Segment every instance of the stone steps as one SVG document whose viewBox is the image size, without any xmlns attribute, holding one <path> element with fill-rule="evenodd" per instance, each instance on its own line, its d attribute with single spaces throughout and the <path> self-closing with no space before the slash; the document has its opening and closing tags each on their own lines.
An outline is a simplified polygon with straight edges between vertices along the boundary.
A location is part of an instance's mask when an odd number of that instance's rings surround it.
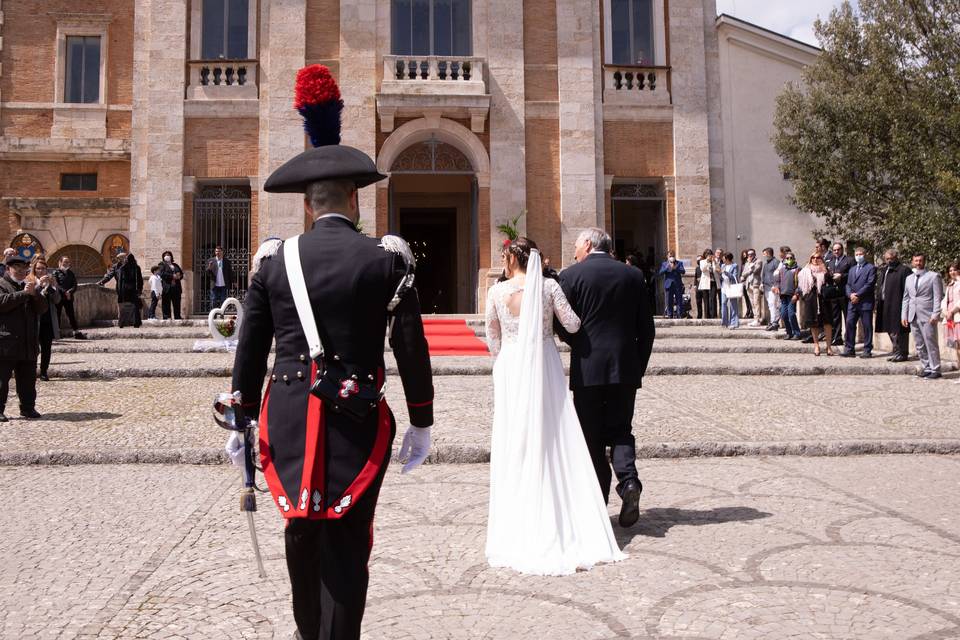
<svg viewBox="0 0 960 640">
<path fill-rule="evenodd" d="M 795 376 L 845 375 L 910 375 L 920 370 L 916 361 L 899 364 L 888 363 L 881 355 L 872 360 L 850 359 L 838 357 L 815 357 L 809 353 L 708 353 L 698 350 L 692 353 L 653 353 L 647 376 L 674 375 L 682 376 L 713 375 L 737 376 L 750 375 Z M 169 353 L 160 358 L 154 353 L 96 353 L 68 354 L 55 351 L 50 370 L 51 377 L 74 379 L 113 379 L 125 377 L 159 378 L 226 377 L 231 375 L 234 356 L 229 353 Z M 437 357 L 432 360 L 434 376 L 490 376 L 494 360 L 486 356 L 474 357 Z M 388 375 L 397 375 L 396 362 L 389 352 L 385 358 Z M 956 363 L 944 362 L 944 372 L 957 370 Z M 569 354 L 560 355 L 566 367 L 569 362 Z"/>
</svg>

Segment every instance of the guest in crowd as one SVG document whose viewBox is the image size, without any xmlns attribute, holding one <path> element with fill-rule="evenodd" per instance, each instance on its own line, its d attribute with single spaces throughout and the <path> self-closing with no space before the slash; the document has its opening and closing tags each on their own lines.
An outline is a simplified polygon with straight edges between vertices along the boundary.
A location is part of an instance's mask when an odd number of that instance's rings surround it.
<svg viewBox="0 0 960 640">
<path fill-rule="evenodd" d="M 716 287 L 712 292 L 714 296 L 714 307 L 717 311 L 716 317 L 720 317 L 722 308 L 721 292 L 722 280 L 722 271 L 724 264 L 724 256 L 726 252 L 721 248 L 716 248 L 713 253 L 713 264 L 714 272 L 713 276 L 716 282 Z"/>
<path fill-rule="evenodd" d="M 828 254 L 824 254 L 826 266 L 831 275 L 832 280 L 842 293 L 846 290 L 848 273 L 853 264 L 852 260 L 845 254 L 843 245 L 838 242 L 832 245 L 832 251 Z M 834 314 L 832 321 L 834 329 L 833 346 L 840 346 L 844 343 L 843 330 L 848 305 L 842 304 L 834 304 L 832 309 Z"/>
<path fill-rule="evenodd" d="M 74 307 L 74 297 L 78 287 L 78 281 L 71 267 L 71 260 L 66 254 L 60 258 L 58 268 L 52 272 L 60 292 L 60 301 L 57 307 L 57 319 L 59 320 L 61 310 L 64 311 L 72 330 L 74 339 L 84 339 L 83 335 L 79 330 Z"/>
<path fill-rule="evenodd" d="M 721 269 L 722 284 L 721 289 L 722 316 L 721 321 L 722 326 L 731 329 L 737 329 L 739 326 L 739 298 L 728 298 L 726 291 L 726 287 L 739 284 L 740 280 L 739 275 L 739 267 L 734 261 L 734 254 L 727 252 L 724 256 L 724 263 Z"/>
<path fill-rule="evenodd" d="M 877 311 L 877 330 L 887 334 L 892 344 L 892 355 L 887 359 L 893 362 L 904 362 L 908 360 L 909 354 L 909 328 L 902 326 L 902 309 L 905 286 L 906 281 L 911 272 L 910 268 L 900 262 L 898 251 L 892 249 L 885 252 L 884 257 L 884 266 L 879 270 L 883 277 L 878 276 L 877 293 L 883 305 Z"/>
<path fill-rule="evenodd" d="M 670 318 L 682 318 L 684 311 L 682 298 L 684 289 L 682 278 L 685 272 L 683 263 L 676 258 L 675 253 L 671 249 L 666 260 L 662 263 L 659 274 L 663 279 L 663 284 L 665 295 L 665 317 Z"/>
<path fill-rule="evenodd" d="M 210 280 L 210 290 L 211 308 L 220 308 L 227 296 L 228 291 L 233 287 L 233 271 L 231 263 L 229 259 L 224 257 L 224 251 L 220 245 L 215 248 L 215 256 L 207 261 L 206 270 Z"/>
<path fill-rule="evenodd" d="M 746 291 L 747 288 L 744 282 L 744 293 L 743 298 L 745 309 L 745 313 L 742 317 L 745 319 L 753 319 L 754 316 L 752 300 Z M 749 258 L 748 254 L 748 250 L 742 250 L 740 258 L 740 266 L 741 280 L 745 277 L 744 275 Z"/>
<path fill-rule="evenodd" d="M 173 252 L 165 251 L 162 255 L 162 259 L 160 275 L 163 285 L 161 301 L 163 320 L 171 319 L 171 312 L 174 319 L 181 320 L 181 303 L 183 270 L 174 260 Z"/>
<path fill-rule="evenodd" d="M 827 299 L 823 294 L 823 289 L 829 279 L 829 273 L 824 263 L 824 259 L 821 254 L 815 253 L 810 256 L 808 263 L 797 275 L 797 290 L 794 295 L 794 302 L 802 300 L 802 321 L 803 327 L 810 330 L 814 346 L 814 355 L 821 356 L 820 337 L 821 330 L 824 333 L 826 340 L 826 354 L 832 357 L 832 333 L 833 307 L 837 301 Z"/>
<path fill-rule="evenodd" d="M 3 260 L 0 260 L 0 279 L 6 274 L 6 259 L 11 256 L 16 255 L 16 251 L 12 248 L 5 248 L 3 252 Z"/>
<path fill-rule="evenodd" d="M 763 303 L 762 262 L 758 260 L 755 250 L 751 248 L 746 251 L 746 258 L 741 275 L 741 279 L 745 287 L 745 296 L 749 303 L 748 309 L 753 313 L 747 317 L 753 318 L 748 326 L 755 327 L 760 326 L 763 316 Z"/>
<path fill-rule="evenodd" d="M 142 272 L 133 254 L 121 254 L 118 258 L 117 264 L 104 277 L 98 284 L 104 285 L 112 279 L 116 279 L 116 290 L 118 306 L 123 314 L 123 304 L 128 303 L 134 304 L 133 327 L 140 327 L 142 323 L 141 316 L 143 281 Z"/>
<path fill-rule="evenodd" d="M 960 363 L 960 261 L 956 261 L 950 264 L 948 271 L 948 281 L 946 285 L 946 292 L 944 302 L 944 307 L 946 323 L 946 335 L 948 347 L 955 349 L 958 363 Z M 960 377 L 954 383 L 960 385 Z"/>
<path fill-rule="evenodd" d="M 779 327 L 780 323 L 779 306 L 779 295 L 774 291 L 775 285 L 775 274 L 780 265 L 780 260 L 775 257 L 772 247 L 768 247 L 763 250 L 763 259 L 761 269 L 761 281 L 763 289 L 764 297 L 768 311 L 767 315 L 768 323 L 766 330 L 771 331 L 776 331 Z"/>
<path fill-rule="evenodd" d="M 60 338 L 59 320 L 57 311 L 62 295 L 57 286 L 57 280 L 50 272 L 45 257 L 39 253 L 31 262 L 30 271 L 26 279 L 35 283 L 36 288 L 46 302 L 46 309 L 40 313 L 39 322 L 40 372 L 39 378 L 43 381 L 49 381 L 48 371 L 52 355 L 52 347 L 53 341 Z"/>
<path fill-rule="evenodd" d="M 847 283 L 845 289 L 845 298 L 847 302 L 847 318 L 845 348 L 841 355 L 845 357 L 854 357 L 858 322 L 863 334 L 863 350 L 860 358 L 872 358 L 873 340 L 873 313 L 875 297 L 876 267 L 867 261 L 865 248 L 856 246 L 855 253 L 855 264 L 848 272 Z"/>
<path fill-rule="evenodd" d="M 149 319 L 156 319 L 156 311 L 161 299 L 163 288 L 163 284 L 160 275 L 161 268 L 158 264 L 151 268 L 151 274 L 149 282 L 151 301 L 146 317 Z"/>
<path fill-rule="evenodd" d="M 0 422 L 8 422 L 5 410 L 9 389 L 9 380 L 12 374 L 15 378 L 21 416 L 30 419 L 36 419 L 42 417 L 35 409 L 36 397 L 37 357 L 39 349 L 39 317 L 49 306 L 48 299 L 41 294 L 42 288 L 54 281 L 51 275 L 48 280 L 28 280 L 29 262 L 14 252 L 4 258 L 5 272 L 0 281 L 0 325 L 5 329 L 0 335 Z"/>
<path fill-rule="evenodd" d="M 713 291 L 718 287 L 714 275 L 713 262 L 714 258 L 713 253 L 710 249 L 705 249 L 697 263 L 694 276 L 696 286 L 697 318 L 701 319 L 705 318 L 712 319 L 716 317 L 717 308 L 713 305 L 714 300 Z"/>
<path fill-rule="evenodd" d="M 779 316 L 785 327 L 787 340 L 799 340 L 801 333 L 796 311 L 797 303 L 795 297 L 798 266 L 792 251 L 785 251 L 780 265 L 776 271 L 774 291 L 779 296 Z"/>
<path fill-rule="evenodd" d="M 902 326 L 910 327 L 923 370 L 917 376 L 927 380 L 935 380 L 942 377 L 939 347 L 938 326 L 940 320 L 941 302 L 943 298 L 943 280 L 937 272 L 926 270 L 926 255 L 919 253 L 912 257 L 913 273 L 906 279 L 901 317 Z"/>
</svg>

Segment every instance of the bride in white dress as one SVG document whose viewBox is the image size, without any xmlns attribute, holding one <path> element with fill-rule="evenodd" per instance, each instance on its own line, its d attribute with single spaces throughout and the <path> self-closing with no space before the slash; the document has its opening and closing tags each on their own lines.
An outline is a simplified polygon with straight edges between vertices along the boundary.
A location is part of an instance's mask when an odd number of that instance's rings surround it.
<svg viewBox="0 0 960 640">
<path fill-rule="evenodd" d="M 554 314 L 568 332 L 579 331 L 580 323 L 556 281 L 543 278 L 540 255 L 532 241 L 520 237 L 504 249 L 504 264 L 509 279 L 489 288 L 486 307 L 486 327 L 489 349 L 496 358 L 493 372 L 495 400 L 491 453 L 490 497 L 486 554 L 490 566 L 511 568 L 524 573 L 542 575 L 564 575 L 599 563 L 625 559 L 615 540 L 608 514 L 567 385 L 553 333 Z"/>
</svg>

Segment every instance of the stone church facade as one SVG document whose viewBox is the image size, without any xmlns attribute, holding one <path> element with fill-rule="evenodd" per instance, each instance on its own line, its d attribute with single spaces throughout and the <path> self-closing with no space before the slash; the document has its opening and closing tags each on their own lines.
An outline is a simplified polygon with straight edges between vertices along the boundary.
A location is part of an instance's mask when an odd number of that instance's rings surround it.
<svg viewBox="0 0 960 640">
<path fill-rule="evenodd" d="M 67 253 L 87 276 L 101 273 L 112 254 L 127 247 L 147 266 L 169 248 L 186 272 L 185 311 L 204 312 L 208 304 L 203 263 L 222 244 L 242 275 L 261 240 L 298 234 L 307 226 L 299 196 L 262 192 L 265 177 L 306 146 L 300 119 L 292 107 L 295 72 L 305 64 L 327 64 L 339 79 L 344 101 L 343 142 L 368 152 L 389 179 L 361 192 L 362 228 L 368 234 L 401 233 L 412 243 L 422 262 L 418 273 L 425 312 L 462 313 L 480 311 L 488 285 L 499 274 L 500 225 L 513 223 L 537 242 L 556 267 L 571 263 L 575 236 L 587 226 L 611 229 L 620 254 L 632 251 L 661 260 L 669 248 L 685 259 L 720 242 L 732 248 L 748 241 L 730 227 L 744 221 L 726 214 L 752 186 L 730 201 L 725 173 L 723 70 L 715 0 L 109 0 L 0 0 L 0 239 L 56 257 Z M 759 102 L 770 103 L 779 81 L 776 69 Z M 786 200 L 769 205 L 792 210 Z"/>
</svg>

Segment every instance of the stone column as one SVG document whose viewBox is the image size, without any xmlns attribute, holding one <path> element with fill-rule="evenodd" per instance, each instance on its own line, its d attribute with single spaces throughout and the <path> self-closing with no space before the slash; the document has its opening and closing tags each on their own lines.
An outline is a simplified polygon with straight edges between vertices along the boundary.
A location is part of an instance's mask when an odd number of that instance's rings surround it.
<svg viewBox="0 0 960 640">
<path fill-rule="evenodd" d="M 338 79 L 344 104 L 342 143 L 360 149 L 376 160 L 376 99 L 378 62 L 377 39 L 377 0 L 342 0 L 340 11 L 340 71 Z M 361 223 L 364 231 L 370 236 L 376 233 L 377 188 L 361 189 L 359 198 Z"/>
<path fill-rule="evenodd" d="M 298 194 L 272 194 L 262 191 L 262 185 L 275 169 L 304 150 L 306 145 L 301 116 L 293 109 L 296 74 L 305 62 L 305 48 L 306 0 L 261 0 L 259 80 L 259 161 L 258 236 L 261 241 L 272 236 L 285 238 L 304 232 L 303 197 Z"/>
<path fill-rule="evenodd" d="M 490 114 L 490 177 L 489 204 L 490 218 L 488 247 L 491 265 L 498 265 L 501 237 L 496 227 L 502 223 L 510 221 L 524 211 L 526 204 L 526 175 L 523 17 L 516 0 L 487 0 L 487 14 L 492 18 L 481 25 L 487 29 L 486 42 L 488 53 L 488 86 L 491 97 Z M 526 220 L 520 220 L 521 229 L 525 228 Z"/>
<path fill-rule="evenodd" d="M 678 223 L 676 249 L 681 256 L 692 256 L 707 246 L 712 246 L 712 224 L 710 178 L 709 116 L 706 65 L 704 0 L 677 0 L 669 3 L 669 13 L 673 111 L 674 120 L 675 198 L 676 215 Z"/>
<path fill-rule="evenodd" d="M 600 69 L 599 62 L 599 3 L 586 0 L 557 0 L 558 83 L 559 87 L 560 177 L 561 238 L 563 266 L 574 262 L 574 244 L 576 237 L 584 228 L 604 225 L 602 146 L 602 108 L 599 92 Z"/>
<path fill-rule="evenodd" d="M 131 162 L 130 219 L 131 249 L 144 265 L 158 263 L 164 249 L 179 253 L 183 234 L 183 198 L 182 191 L 185 77 L 186 71 L 186 3 L 155 0 L 136 0 L 134 30 L 134 69 Z M 189 301 L 185 300 L 184 305 L 188 312 Z"/>
</svg>

